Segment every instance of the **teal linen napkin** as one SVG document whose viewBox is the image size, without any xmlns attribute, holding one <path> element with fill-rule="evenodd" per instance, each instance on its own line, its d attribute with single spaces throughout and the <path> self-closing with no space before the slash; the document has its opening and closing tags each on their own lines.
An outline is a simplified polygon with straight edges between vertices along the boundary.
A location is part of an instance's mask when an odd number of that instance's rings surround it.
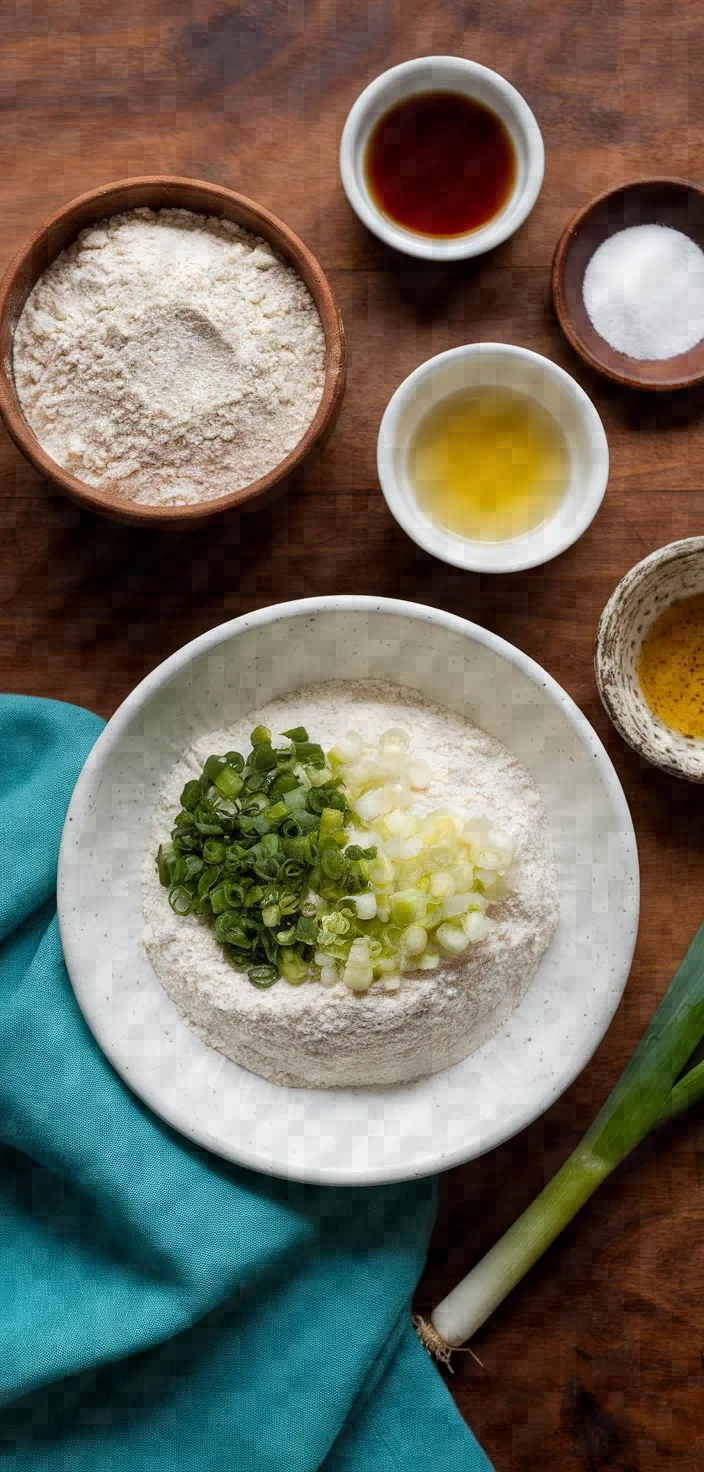
<svg viewBox="0 0 704 1472">
<path fill-rule="evenodd" d="M 435 1201 L 433 1182 L 345 1190 L 288 1184 L 231 1166 L 182 1140 L 133 1097 L 105 1060 L 81 1017 L 63 963 L 55 912 L 56 863 L 62 822 L 77 775 L 104 723 L 84 710 L 48 700 L 0 696 L 0 1156 L 0 1465 L 22 1472 L 283 1472 L 492 1472 L 409 1324 L 409 1301 L 422 1267 Z"/>
</svg>

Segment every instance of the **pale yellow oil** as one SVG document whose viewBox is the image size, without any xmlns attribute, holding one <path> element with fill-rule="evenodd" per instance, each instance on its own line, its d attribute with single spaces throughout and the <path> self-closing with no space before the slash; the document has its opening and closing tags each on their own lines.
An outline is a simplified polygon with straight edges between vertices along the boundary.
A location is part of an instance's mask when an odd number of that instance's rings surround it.
<svg viewBox="0 0 704 1472">
<path fill-rule="evenodd" d="M 532 398 L 507 388 L 487 386 L 458 392 L 434 406 L 420 422 L 410 447 L 409 467 L 419 505 L 432 520 L 447 530 L 473 540 L 500 541 L 516 538 L 544 523 L 557 509 L 569 485 L 570 455 L 562 429 L 550 412 Z"/>
</svg>

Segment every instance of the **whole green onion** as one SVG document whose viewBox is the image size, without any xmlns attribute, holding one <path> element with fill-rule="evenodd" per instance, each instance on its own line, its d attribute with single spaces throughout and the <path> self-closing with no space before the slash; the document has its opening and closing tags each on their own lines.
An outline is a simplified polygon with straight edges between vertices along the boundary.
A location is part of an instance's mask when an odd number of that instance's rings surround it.
<svg viewBox="0 0 704 1472">
<path fill-rule="evenodd" d="M 704 1036 L 704 923 L 699 929 L 636 1050 L 586 1135 L 552 1180 L 502 1238 L 435 1309 L 429 1326 L 420 1320 L 415 1323 L 421 1338 L 431 1353 L 446 1361 L 451 1350 L 471 1337 L 568 1224 L 601 1183 L 650 1131 L 704 1097 L 704 1066 L 698 1047 Z"/>
</svg>

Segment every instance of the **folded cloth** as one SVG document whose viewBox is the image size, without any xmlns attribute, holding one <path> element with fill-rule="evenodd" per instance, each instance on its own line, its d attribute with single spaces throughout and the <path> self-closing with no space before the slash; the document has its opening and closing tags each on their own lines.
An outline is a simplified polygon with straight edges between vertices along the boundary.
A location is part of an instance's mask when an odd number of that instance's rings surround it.
<svg viewBox="0 0 704 1472">
<path fill-rule="evenodd" d="M 82 1019 L 63 963 L 55 911 L 56 863 L 62 824 L 75 779 L 103 724 L 96 716 L 65 703 L 0 696 L 0 1154 L 0 1465 L 21 1472 L 309 1472 L 492 1472 L 409 1324 L 409 1302 L 422 1265 L 434 1209 L 435 1185 L 428 1181 L 365 1189 L 321 1188 L 282 1182 L 231 1166 L 185 1141 L 146 1109 L 114 1074 Z"/>
</svg>

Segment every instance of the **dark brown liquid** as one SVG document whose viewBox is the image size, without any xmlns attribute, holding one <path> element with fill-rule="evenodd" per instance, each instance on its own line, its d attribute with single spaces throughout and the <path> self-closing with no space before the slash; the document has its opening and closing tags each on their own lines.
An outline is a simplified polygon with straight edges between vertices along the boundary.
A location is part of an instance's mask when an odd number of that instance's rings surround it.
<svg viewBox="0 0 704 1472">
<path fill-rule="evenodd" d="M 454 92 L 431 92 L 411 96 L 388 111 L 375 126 L 366 148 L 365 171 L 374 202 L 392 221 L 408 229 L 427 236 L 450 237 L 480 228 L 497 215 L 507 201 L 515 183 L 516 159 L 512 140 L 500 118 L 482 104 Z"/>
</svg>

